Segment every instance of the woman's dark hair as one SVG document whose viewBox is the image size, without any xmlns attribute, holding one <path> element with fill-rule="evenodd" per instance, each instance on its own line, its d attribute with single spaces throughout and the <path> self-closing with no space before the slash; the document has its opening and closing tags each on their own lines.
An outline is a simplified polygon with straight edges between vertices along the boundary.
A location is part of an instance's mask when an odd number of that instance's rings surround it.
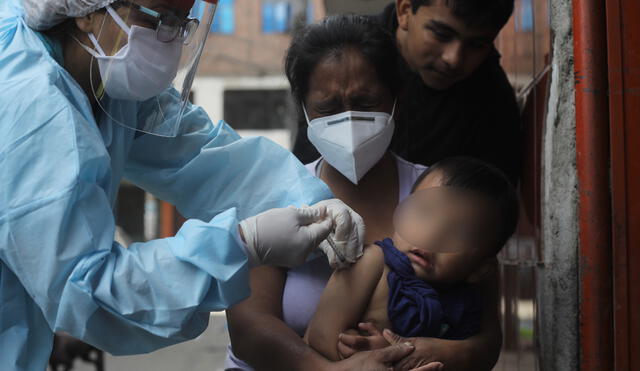
<svg viewBox="0 0 640 371">
<path fill-rule="evenodd" d="M 306 26 L 294 36 L 287 53 L 285 61 L 285 72 L 290 83 L 293 96 L 299 102 L 303 102 L 308 92 L 310 76 L 317 65 L 322 59 L 328 56 L 338 57 L 347 49 L 357 50 L 369 61 L 373 64 L 379 78 L 390 90 L 393 96 L 397 95 L 398 84 L 396 64 L 397 60 L 397 52 L 392 36 L 375 18 L 358 15 L 337 15 L 328 17 L 320 23 Z"/>
<path fill-rule="evenodd" d="M 74 18 L 69 18 L 64 21 L 48 30 L 44 32 L 48 36 L 56 38 L 64 37 L 68 34 L 72 34 L 77 28 Z"/>
<path fill-rule="evenodd" d="M 490 27 L 500 29 L 506 24 L 514 10 L 514 0 L 444 0 L 445 4 L 452 10 L 454 14 L 465 22 L 468 26 Z M 414 15 L 421 6 L 431 6 L 434 0 L 411 0 L 412 10 Z"/>
<path fill-rule="evenodd" d="M 496 253 L 500 250 L 515 231 L 518 222 L 519 212 L 518 198 L 514 187 L 505 173 L 493 165 L 477 159 L 468 157 L 451 157 L 438 162 L 421 174 L 414 184 L 411 192 L 413 193 L 422 181 L 430 174 L 437 172 L 442 176 L 442 185 L 476 192 L 494 201 L 497 205 L 501 220 L 501 230 L 495 252 Z"/>
</svg>

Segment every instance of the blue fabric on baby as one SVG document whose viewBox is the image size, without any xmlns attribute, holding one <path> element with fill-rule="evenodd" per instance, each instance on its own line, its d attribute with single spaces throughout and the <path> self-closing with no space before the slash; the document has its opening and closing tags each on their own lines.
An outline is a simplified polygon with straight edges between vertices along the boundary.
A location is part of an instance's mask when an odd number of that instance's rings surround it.
<svg viewBox="0 0 640 371">
<path fill-rule="evenodd" d="M 383 249 L 385 263 L 390 269 L 387 278 L 389 288 L 388 317 L 395 332 L 404 337 L 437 337 L 449 339 L 464 339 L 479 332 L 481 323 L 481 307 L 479 298 L 475 291 L 468 285 L 460 284 L 437 290 L 426 282 L 417 277 L 408 257 L 396 248 L 392 240 L 388 238 L 375 244 Z"/>
</svg>

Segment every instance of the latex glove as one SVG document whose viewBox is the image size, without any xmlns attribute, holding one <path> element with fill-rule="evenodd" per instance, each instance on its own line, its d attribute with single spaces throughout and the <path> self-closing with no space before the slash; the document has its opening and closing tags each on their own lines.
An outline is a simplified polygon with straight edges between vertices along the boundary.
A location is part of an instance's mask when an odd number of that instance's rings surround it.
<svg viewBox="0 0 640 371">
<path fill-rule="evenodd" d="M 326 208 L 321 206 L 314 207 L 273 209 L 244 220 L 240 224 L 241 235 L 246 243 L 246 252 L 251 266 L 268 265 L 290 268 L 303 264 L 308 254 L 319 246 L 321 242 L 327 238 L 333 226 L 332 219 L 327 216 Z"/>
<path fill-rule="evenodd" d="M 334 268 L 345 268 L 356 262 L 363 254 L 363 247 L 365 235 L 365 225 L 361 216 L 339 199 L 329 199 L 316 204 L 312 207 L 325 207 L 327 215 L 333 222 L 333 232 L 329 235 L 338 253 L 337 255 L 329 241 L 323 241 L 319 248 L 327 255 L 330 265 Z"/>
</svg>

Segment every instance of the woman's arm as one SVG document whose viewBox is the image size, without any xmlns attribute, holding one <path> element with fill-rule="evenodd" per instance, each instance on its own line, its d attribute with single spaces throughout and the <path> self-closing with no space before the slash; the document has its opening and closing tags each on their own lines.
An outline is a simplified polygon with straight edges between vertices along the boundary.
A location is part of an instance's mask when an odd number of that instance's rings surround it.
<svg viewBox="0 0 640 371">
<path fill-rule="evenodd" d="M 257 370 L 282 370 L 347 371 L 388 371 L 388 365 L 394 363 L 410 354 L 414 348 L 405 344 L 397 344 L 377 351 L 361 352 L 341 362 L 330 362 L 312 349 L 292 330 L 282 320 L 281 300 L 286 276 L 284 270 L 268 267 L 260 267 L 251 271 L 252 297 L 227 311 L 231 337 L 234 353 Z M 432 371 L 439 370 L 439 364 L 431 364 L 414 371 Z"/>
<path fill-rule="evenodd" d="M 300 337 L 282 321 L 282 296 L 286 279 L 286 270 L 272 267 L 259 267 L 252 269 L 250 276 L 250 283 L 252 291 L 251 297 L 226 311 L 234 354 L 258 370 L 284 370 L 321 369 L 328 366 L 328 361 L 306 345 Z"/>
<path fill-rule="evenodd" d="M 334 271 L 320 299 L 318 306 L 305 335 L 305 341 L 314 349 L 329 359 L 336 361 L 341 358 L 338 352 L 338 338 L 340 333 L 356 326 L 361 319 L 366 310 L 372 295 L 380 280 L 384 269 L 384 259 L 381 249 L 374 247 L 366 249 L 362 258 L 350 268 Z"/>
<path fill-rule="evenodd" d="M 482 307 L 483 311 L 481 332 L 478 334 L 468 339 L 468 355 L 466 364 L 464 366 L 463 370 L 491 370 L 495 365 L 499 357 L 502 345 L 502 332 L 500 322 L 500 293 L 497 263 L 493 274 L 489 276 L 477 285 L 478 290 L 480 290 L 483 300 Z"/>
</svg>

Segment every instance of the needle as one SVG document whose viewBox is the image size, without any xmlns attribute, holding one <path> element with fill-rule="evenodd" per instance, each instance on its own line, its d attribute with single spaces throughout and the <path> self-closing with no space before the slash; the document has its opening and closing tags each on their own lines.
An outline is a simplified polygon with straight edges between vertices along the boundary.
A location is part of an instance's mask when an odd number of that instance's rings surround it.
<svg viewBox="0 0 640 371">
<path fill-rule="evenodd" d="M 332 236 L 328 236 L 327 239 L 326 239 L 329 244 L 341 263 L 343 263 L 347 260 L 346 259 L 338 249 L 335 244 L 335 243 L 331 237 Z"/>
</svg>

